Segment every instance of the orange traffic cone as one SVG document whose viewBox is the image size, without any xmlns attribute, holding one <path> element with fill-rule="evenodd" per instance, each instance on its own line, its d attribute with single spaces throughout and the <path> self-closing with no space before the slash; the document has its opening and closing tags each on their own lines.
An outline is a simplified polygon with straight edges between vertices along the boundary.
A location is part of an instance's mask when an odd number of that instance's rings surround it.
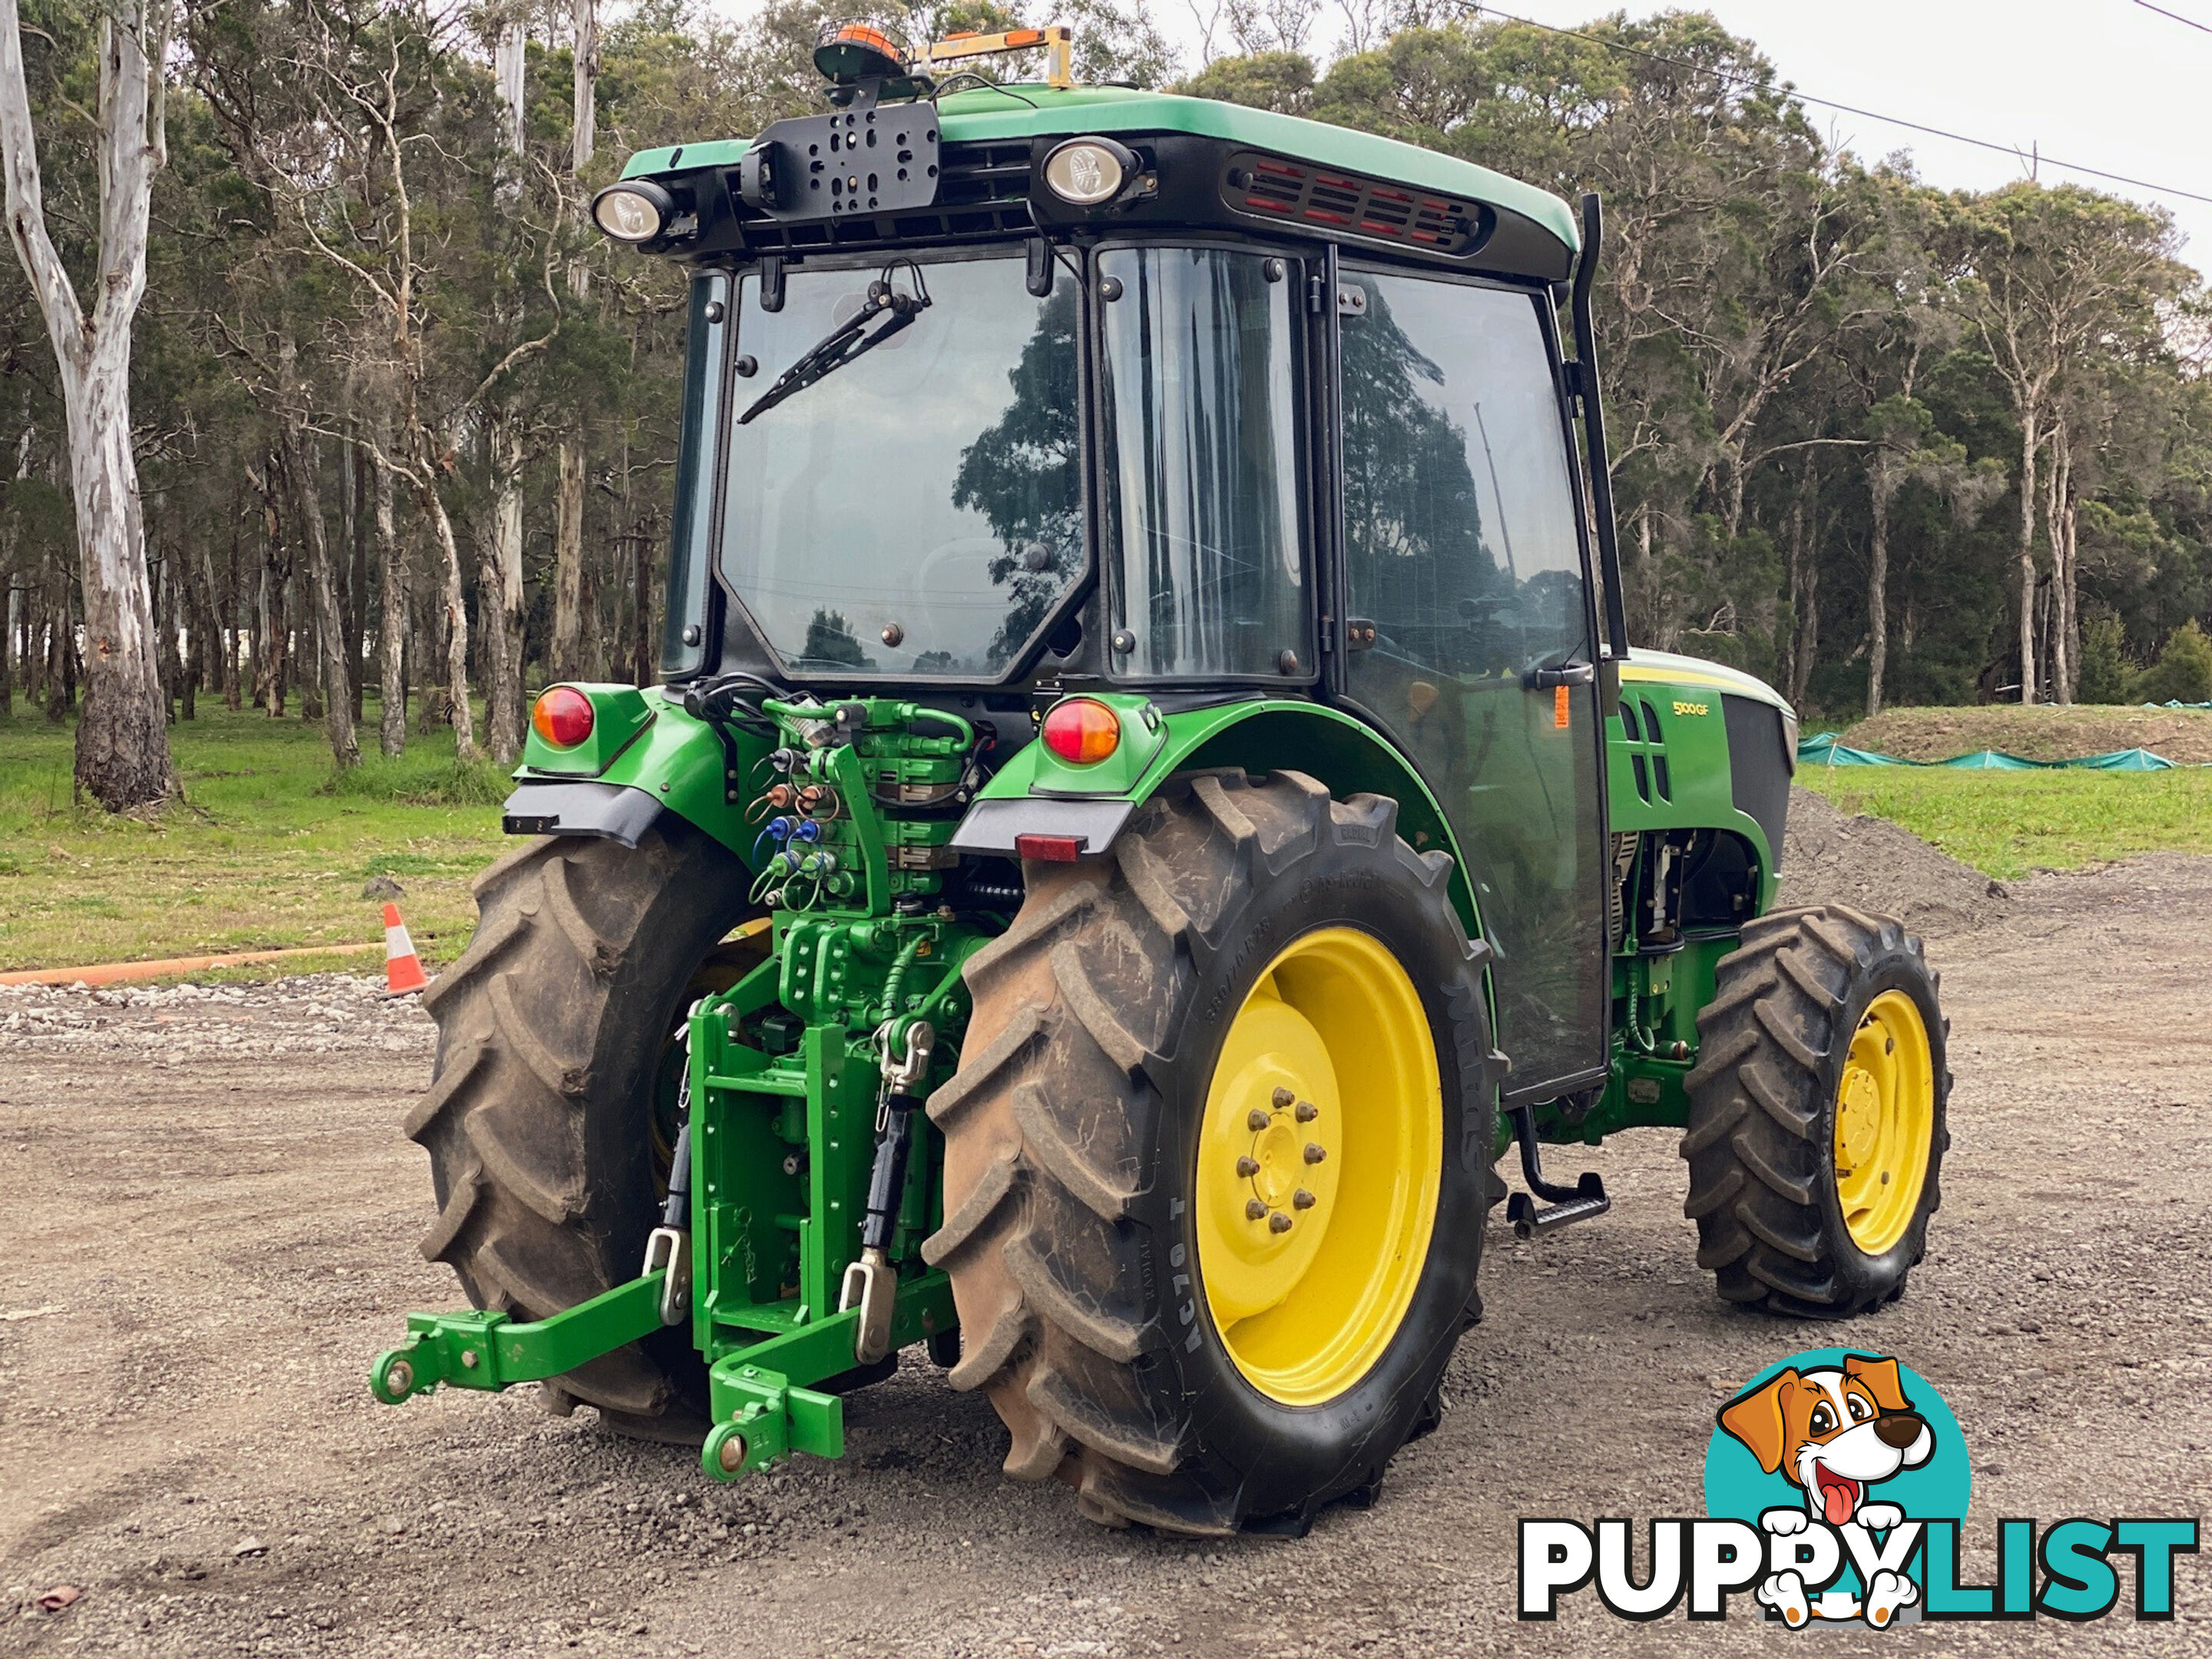
<svg viewBox="0 0 2212 1659">
<path fill-rule="evenodd" d="M 395 997 L 422 990 L 428 982 L 423 966 L 395 904 L 388 902 L 383 906 L 387 957 L 387 994 Z"/>
</svg>

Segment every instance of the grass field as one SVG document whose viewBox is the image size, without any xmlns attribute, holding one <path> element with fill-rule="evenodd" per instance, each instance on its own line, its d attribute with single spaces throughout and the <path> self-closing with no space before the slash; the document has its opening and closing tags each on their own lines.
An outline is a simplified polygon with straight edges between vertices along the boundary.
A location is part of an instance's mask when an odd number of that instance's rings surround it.
<svg viewBox="0 0 2212 1659">
<path fill-rule="evenodd" d="M 2212 769 L 2126 774 L 2089 771 L 2008 772 L 1806 766 L 1796 781 L 1826 795 L 1841 811 L 1890 818 L 1952 856 L 2001 879 L 2014 879 L 2037 868 L 2070 869 L 2161 849 L 2212 854 Z"/>
<path fill-rule="evenodd" d="M 387 874 L 405 890 L 399 903 L 417 945 L 432 962 L 457 956 L 475 921 L 469 880 L 503 849 L 497 806 L 509 786 L 496 768 L 458 768 L 449 731 L 410 738 L 407 754 L 396 763 L 376 757 L 338 782 L 321 725 L 210 708 L 203 699 L 201 718 L 171 729 L 186 799 L 144 818 L 116 817 L 71 801 L 72 728 L 51 726 L 33 714 L 0 721 L 0 971 L 380 939 L 380 903 L 361 896 L 370 877 Z M 237 972 L 263 978 L 329 965 L 368 970 L 375 959 L 354 957 L 272 963 Z M 362 737 L 373 753 L 377 712 L 372 703 Z"/>
<path fill-rule="evenodd" d="M 374 759 L 337 781 L 320 726 L 216 708 L 172 730 L 187 799 L 146 818 L 115 817 L 71 801 L 71 731 L 29 714 L 0 721 L 0 971 L 374 940 L 380 936 L 380 904 L 361 892 L 372 876 L 389 875 L 405 890 L 400 904 L 417 945 L 434 964 L 459 954 L 475 920 L 469 881 L 505 848 L 495 809 L 509 785 L 496 768 L 458 768 L 448 732 L 412 737 L 403 760 Z M 1808 769 L 1798 779 L 1850 811 L 1887 817 L 1990 876 L 2013 879 L 2036 867 L 2071 868 L 2160 848 L 2212 854 L 2212 769 L 2146 774 L 1942 772 L 1905 769 Z M 374 958 L 329 957 L 234 969 L 228 976 L 265 978 L 323 967 L 373 968 Z M 1948 720 L 1976 710 L 1899 711 Z M 374 708 L 364 731 L 374 743 Z"/>
</svg>

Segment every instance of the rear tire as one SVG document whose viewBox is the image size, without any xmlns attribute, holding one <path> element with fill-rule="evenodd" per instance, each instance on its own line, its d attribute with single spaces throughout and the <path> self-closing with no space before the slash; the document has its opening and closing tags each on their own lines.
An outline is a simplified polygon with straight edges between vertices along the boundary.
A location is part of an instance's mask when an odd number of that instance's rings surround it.
<svg viewBox="0 0 2212 1659">
<path fill-rule="evenodd" d="M 1771 913 L 1743 928 L 1740 949 L 1718 963 L 1716 996 L 1699 1014 L 1700 1060 L 1686 1081 L 1692 1104 L 1680 1149 L 1691 1169 L 1685 1213 L 1698 1224 L 1699 1266 L 1714 1272 L 1722 1297 L 1790 1318 L 1845 1318 L 1901 1297 L 1910 1270 L 1923 1258 L 1929 1219 L 1940 1204 L 1940 1167 L 1948 1145 L 1945 1022 L 1921 943 L 1895 921 L 1832 904 Z M 1851 1184 L 1855 1205 L 1847 1214 L 1837 1117 L 1855 1041 L 1891 1012 L 1910 1009 L 1925 1046 L 1925 1115 L 1895 1164 L 1900 1183 L 1919 1171 L 1919 1190 L 1886 1217 L 1858 1206 L 1865 1177 Z"/>
<path fill-rule="evenodd" d="M 963 1343 L 953 1386 L 986 1390 L 1011 1434 L 1007 1473 L 1073 1485 L 1084 1515 L 1109 1527 L 1139 1522 L 1176 1533 L 1303 1529 L 1325 1502 L 1372 1492 L 1393 1453 L 1437 1419 L 1439 1378 L 1472 1312 L 1486 1207 L 1502 1190 L 1491 1171 L 1498 1073 L 1482 979 L 1487 950 L 1467 940 L 1447 894 L 1449 860 L 1417 854 L 1395 834 L 1395 803 L 1369 794 L 1337 803 L 1310 776 L 1282 772 L 1255 785 L 1237 772 L 1176 781 L 1139 809 L 1107 856 L 1074 865 L 1026 864 L 1027 900 L 1012 928 L 968 963 L 974 1008 L 958 1073 L 927 1103 L 945 1139 L 945 1222 L 923 1254 L 951 1273 Z M 1408 1028 L 1433 1047 L 1441 1103 L 1434 1216 L 1400 1315 L 1363 1372 L 1315 1403 L 1285 1404 L 1255 1384 L 1215 1323 L 1201 1275 L 1196 1161 L 1217 1057 L 1255 986 L 1296 940 L 1346 928 L 1380 942 L 1413 988 Z"/>
<path fill-rule="evenodd" d="M 742 962 L 720 962 L 718 943 L 746 913 L 747 875 L 737 858 L 696 828 L 665 814 L 634 851 L 605 840 L 554 836 L 520 847 L 477 879 L 480 922 L 467 951 L 422 994 L 440 1035 L 434 1081 L 404 1126 L 428 1153 L 440 1215 L 419 1246 L 425 1258 L 451 1265 L 471 1303 L 528 1322 L 572 1306 L 637 1276 L 647 1232 L 657 1224 L 665 1171 L 655 1170 L 653 1103 L 669 1042 L 703 975 L 729 983 Z M 667 1329 L 607 1354 L 544 1387 L 548 1410 L 565 1416 L 577 1401 L 598 1407 L 609 1426 L 643 1437 L 696 1443 L 708 1427 L 704 1368 L 683 1329 Z"/>
</svg>

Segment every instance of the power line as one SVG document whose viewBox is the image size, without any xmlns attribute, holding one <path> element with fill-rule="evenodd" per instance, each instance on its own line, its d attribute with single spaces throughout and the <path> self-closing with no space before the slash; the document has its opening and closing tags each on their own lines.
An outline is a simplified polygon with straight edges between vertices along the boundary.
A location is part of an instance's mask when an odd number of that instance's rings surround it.
<svg viewBox="0 0 2212 1659">
<path fill-rule="evenodd" d="M 1488 5 L 1478 5 L 1477 12 L 1523 25 L 1737 86 L 1768 89 L 1752 77 L 1728 73 L 1617 41 L 1509 14 Z M 2020 159 L 2018 147 L 1980 138 L 1808 94 L 1791 85 L 1786 94 L 1802 103 L 1810 104 Z M 2212 205 L 2212 196 L 2057 159 L 2038 153 L 2037 164 L 2167 196 Z"/>
<path fill-rule="evenodd" d="M 2133 0 L 2136 5 L 2200 32 L 2212 35 L 2212 26 L 2204 23 L 2153 3 L 2148 0 Z"/>
</svg>

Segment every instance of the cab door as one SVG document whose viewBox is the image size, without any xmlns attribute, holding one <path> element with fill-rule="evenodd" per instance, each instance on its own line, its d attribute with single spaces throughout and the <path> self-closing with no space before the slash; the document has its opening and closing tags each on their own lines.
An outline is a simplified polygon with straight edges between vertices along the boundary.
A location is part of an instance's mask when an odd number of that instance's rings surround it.
<svg viewBox="0 0 2212 1659">
<path fill-rule="evenodd" d="M 1395 736 L 1420 767 L 1458 835 L 1491 945 L 1509 1104 L 1545 1100 L 1595 1081 L 1607 1066 L 1607 951 L 1595 623 L 1567 435 L 1541 296 L 1460 279 L 1346 269 L 1338 366 L 1346 618 L 1343 685 L 1346 696 Z"/>
</svg>

